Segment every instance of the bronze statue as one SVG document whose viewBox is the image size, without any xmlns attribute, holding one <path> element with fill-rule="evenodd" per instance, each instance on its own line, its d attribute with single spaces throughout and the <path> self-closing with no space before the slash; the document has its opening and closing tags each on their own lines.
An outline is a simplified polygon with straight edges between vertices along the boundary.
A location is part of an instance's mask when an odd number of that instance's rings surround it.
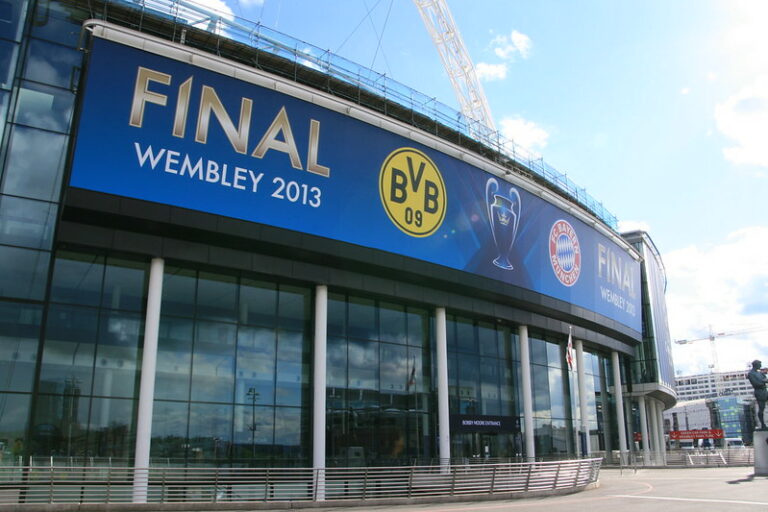
<svg viewBox="0 0 768 512">
<path fill-rule="evenodd" d="M 768 381 L 764 370 L 761 370 L 762 362 L 758 360 L 752 361 L 752 368 L 747 375 L 747 377 L 754 389 L 754 395 L 756 399 L 758 407 L 757 416 L 761 426 L 760 430 L 767 430 L 764 417 L 764 413 L 766 402 L 768 399 L 768 389 L 765 388 Z"/>
</svg>

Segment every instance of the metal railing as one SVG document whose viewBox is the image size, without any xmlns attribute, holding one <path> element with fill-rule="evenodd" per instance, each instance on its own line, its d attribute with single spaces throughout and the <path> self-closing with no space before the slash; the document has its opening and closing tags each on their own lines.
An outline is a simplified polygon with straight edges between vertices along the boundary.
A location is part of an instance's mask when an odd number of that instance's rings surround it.
<svg viewBox="0 0 768 512">
<path fill-rule="evenodd" d="M 0 467 L 0 506 L 20 504 L 131 503 L 133 499 L 133 484 L 135 472 L 148 476 L 147 503 L 299 502 L 430 498 L 577 490 L 597 481 L 602 459 L 581 459 L 567 461 L 508 464 L 478 464 L 435 466 L 306 469 L 298 468 L 153 468 L 147 470 L 111 467 Z"/>
<path fill-rule="evenodd" d="M 230 12 L 221 12 L 199 4 L 192 0 L 102 0 L 107 4 L 112 3 L 137 10 L 140 15 L 147 14 L 163 18 L 179 25 L 207 30 L 217 37 L 229 39 L 278 56 L 301 66 L 315 70 L 409 109 L 493 150 L 510 158 L 575 200 L 612 228 L 617 230 L 618 220 L 603 205 L 575 183 L 566 175 L 545 162 L 540 154 L 523 147 L 494 130 L 473 119 L 468 118 L 459 111 L 382 74 L 308 43 L 267 27 L 259 23 L 235 16 Z"/>
</svg>

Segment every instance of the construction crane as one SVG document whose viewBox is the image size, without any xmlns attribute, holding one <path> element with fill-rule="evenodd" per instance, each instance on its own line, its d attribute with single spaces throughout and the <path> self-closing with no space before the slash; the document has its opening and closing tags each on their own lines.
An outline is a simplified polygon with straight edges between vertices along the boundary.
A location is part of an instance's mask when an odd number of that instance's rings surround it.
<svg viewBox="0 0 768 512">
<path fill-rule="evenodd" d="M 711 356 L 712 358 L 709 367 L 714 377 L 715 389 L 718 396 L 722 394 L 721 376 L 719 374 L 719 362 L 715 344 L 715 340 L 724 337 L 748 334 L 761 331 L 768 330 L 768 327 L 763 326 L 744 329 L 735 331 L 713 332 L 711 325 L 709 327 L 709 335 L 705 337 L 690 339 L 685 339 L 675 340 L 675 344 L 689 344 L 701 341 L 710 340 Z"/>
<path fill-rule="evenodd" d="M 470 123 L 469 130 L 472 135 L 481 135 L 496 131 L 495 126 L 485 94 L 477 76 L 475 68 L 445 0 L 413 0 L 430 35 L 434 44 L 438 50 L 445 69 L 450 79 L 462 112 L 468 119 Z M 473 121 L 481 125 L 475 126 Z"/>
</svg>

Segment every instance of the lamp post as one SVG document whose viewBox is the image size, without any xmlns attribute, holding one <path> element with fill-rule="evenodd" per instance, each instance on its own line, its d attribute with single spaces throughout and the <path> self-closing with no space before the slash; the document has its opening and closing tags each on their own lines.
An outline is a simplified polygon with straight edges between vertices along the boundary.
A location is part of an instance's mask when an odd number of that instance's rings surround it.
<svg viewBox="0 0 768 512">
<path fill-rule="evenodd" d="M 256 455 L 255 444 L 255 434 L 256 430 L 255 413 L 255 403 L 259 395 L 259 394 L 254 387 L 250 387 L 247 392 L 246 395 L 251 398 L 252 412 L 252 419 L 251 424 L 249 428 L 251 432 L 252 444 L 252 455 L 254 459 Z"/>
</svg>

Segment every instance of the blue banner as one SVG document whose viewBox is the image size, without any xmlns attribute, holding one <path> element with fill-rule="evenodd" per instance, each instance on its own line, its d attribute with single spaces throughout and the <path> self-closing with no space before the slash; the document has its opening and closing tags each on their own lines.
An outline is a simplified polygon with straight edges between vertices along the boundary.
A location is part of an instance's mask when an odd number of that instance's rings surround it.
<svg viewBox="0 0 768 512">
<path fill-rule="evenodd" d="M 529 192 L 455 158 L 375 126 L 282 93 L 161 56 L 96 38 L 89 63 L 70 181 L 70 186 L 212 213 L 338 240 L 426 261 L 520 286 L 592 310 L 640 332 L 640 266 L 626 251 L 593 228 Z"/>
</svg>

